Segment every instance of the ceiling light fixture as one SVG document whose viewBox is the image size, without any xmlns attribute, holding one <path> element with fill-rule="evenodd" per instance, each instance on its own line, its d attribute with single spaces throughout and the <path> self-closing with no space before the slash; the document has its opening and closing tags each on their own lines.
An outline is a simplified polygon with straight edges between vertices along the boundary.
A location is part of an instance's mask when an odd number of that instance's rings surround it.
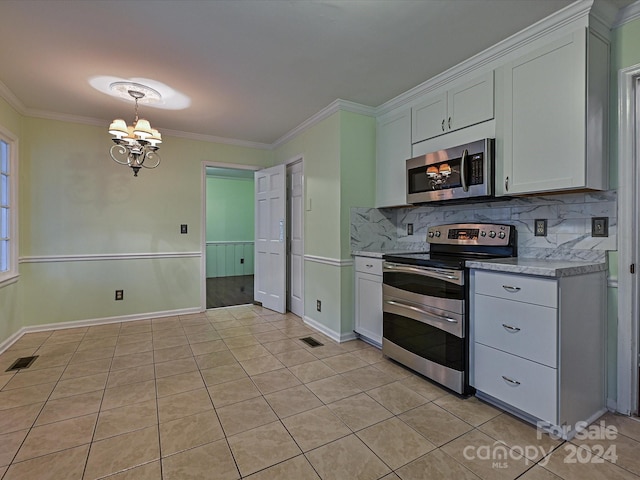
<svg viewBox="0 0 640 480">
<path fill-rule="evenodd" d="M 156 168 L 160 163 L 161 159 L 157 151 L 162 140 L 158 130 L 151 128 L 148 120 L 138 118 L 138 102 L 142 99 L 161 99 L 160 93 L 151 88 L 137 83 L 121 82 L 115 82 L 110 85 L 110 89 L 120 94 L 128 94 L 135 102 L 135 119 L 132 125 L 127 125 L 124 119 L 114 119 L 109 128 L 109 133 L 113 136 L 112 140 L 115 144 L 110 149 L 111 158 L 117 163 L 131 167 L 134 172 L 134 176 L 138 176 L 139 168 Z"/>
</svg>

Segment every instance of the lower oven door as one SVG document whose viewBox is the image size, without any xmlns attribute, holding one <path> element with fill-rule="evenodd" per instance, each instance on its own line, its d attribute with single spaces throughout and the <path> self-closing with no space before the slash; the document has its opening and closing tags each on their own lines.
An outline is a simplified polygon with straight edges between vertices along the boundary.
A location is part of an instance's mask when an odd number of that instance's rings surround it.
<svg viewBox="0 0 640 480">
<path fill-rule="evenodd" d="M 459 393 L 468 393 L 468 377 L 467 373 L 468 355 L 464 313 L 457 313 L 431 307 L 396 296 L 390 296 L 387 291 L 383 299 L 383 337 L 382 346 L 383 354 L 443 385 Z"/>
</svg>

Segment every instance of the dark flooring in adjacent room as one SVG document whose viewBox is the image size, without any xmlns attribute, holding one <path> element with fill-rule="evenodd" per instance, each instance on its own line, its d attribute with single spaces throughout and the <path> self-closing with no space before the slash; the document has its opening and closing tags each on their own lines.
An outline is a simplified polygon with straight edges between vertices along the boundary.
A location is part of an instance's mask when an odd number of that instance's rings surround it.
<svg viewBox="0 0 640 480">
<path fill-rule="evenodd" d="M 206 307 L 207 309 L 248 304 L 253 303 L 254 297 L 254 275 L 243 275 L 241 276 L 233 276 L 225 277 L 207 278 L 207 290 Z"/>
</svg>

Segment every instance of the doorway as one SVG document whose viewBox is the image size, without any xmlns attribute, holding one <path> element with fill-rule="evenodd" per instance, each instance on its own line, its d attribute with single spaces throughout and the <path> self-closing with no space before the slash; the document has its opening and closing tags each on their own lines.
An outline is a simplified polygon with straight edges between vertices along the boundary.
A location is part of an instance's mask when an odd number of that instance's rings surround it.
<svg viewBox="0 0 640 480">
<path fill-rule="evenodd" d="M 262 169 L 262 167 L 208 162 L 203 162 L 202 187 L 202 268 L 201 304 L 204 309 L 212 308 L 207 301 L 207 290 L 211 291 L 220 287 L 215 285 L 207 289 L 207 283 L 222 282 L 226 280 L 211 281 L 208 273 L 212 270 L 211 262 L 215 261 L 220 269 L 223 263 L 228 262 L 238 269 L 238 264 L 244 265 L 242 273 L 228 276 L 226 281 L 232 284 L 230 288 L 239 294 L 244 294 L 240 300 L 235 300 L 235 305 L 242 304 L 237 302 L 254 303 L 255 283 L 251 283 L 249 278 L 243 280 L 237 277 L 255 274 L 255 229 L 251 236 L 244 235 L 251 241 L 237 240 L 232 251 L 223 251 L 217 242 L 228 242 L 232 240 L 215 240 L 208 238 L 210 227 L 207 213 L 215 207 L 208 205 L 207 182 L 209 176 L 240 178 L 249 179 L 255 188 L 255 172 Z M 286 280 L 286 309 L 303 318 L 304 312 L 304 213 L 305 206 L 304 188 L 303 157 L 299 156 L 286 163 L 287 179 L 286 212 L 287 240 L 286 271 L 284 275 Z M 227 203 L 229 199 L 223 198 L 219 203 Z M 214 244 L 217 251 L 214 257 L 212 251 Z M 239 250 L 239 244 L 243 244 L 245 250 Z M 254 218 L 249 223 L 255 228 Z M 250 243 L 250 253 L 245 246 Z M 255 216 L 255 207 L 251 214 Z M 246 294 L 251 288 L 251 295 Z"/>
<path fill-rule="evenodd" d="M 249 304 L 253 303 L 254 293 L 253 288 L 254 278 L 254 170 L 212 166 L 205 166 L 205 229 L 205 305 L 207 309 Z"/>
</svg>

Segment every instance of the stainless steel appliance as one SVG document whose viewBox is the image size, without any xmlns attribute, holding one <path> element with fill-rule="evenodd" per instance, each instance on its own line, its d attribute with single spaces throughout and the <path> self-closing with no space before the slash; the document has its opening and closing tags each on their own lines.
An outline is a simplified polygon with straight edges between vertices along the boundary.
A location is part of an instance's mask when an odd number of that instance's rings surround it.
<svg viewBox="0 0 640 480">
<path fill-rule="evenodd" d="M 459 200 L 482 200 L 494 198 L 494 139 L 482 139 L 474 142 L 412 158 L 406 161 L 407 179 L 407 204 L 417 204 L 429 202 L 449 202 Z"/>
<path fill-rule="evenodd" d="M 427 253 L 417 253 L 385 255 L 383 267 L 383 328 L 382 353 L 387 356 L 460 394 L 472 393 L 468 377 L 469 367 L 468 269 L 464 267 L 467 259 L 510 257 L 517 256 L 517 243 L 515 227 L 509 225 L 476 223 L 466 223 L 430 227 L 426 236 L 431 250 Z"/>
</svg>

